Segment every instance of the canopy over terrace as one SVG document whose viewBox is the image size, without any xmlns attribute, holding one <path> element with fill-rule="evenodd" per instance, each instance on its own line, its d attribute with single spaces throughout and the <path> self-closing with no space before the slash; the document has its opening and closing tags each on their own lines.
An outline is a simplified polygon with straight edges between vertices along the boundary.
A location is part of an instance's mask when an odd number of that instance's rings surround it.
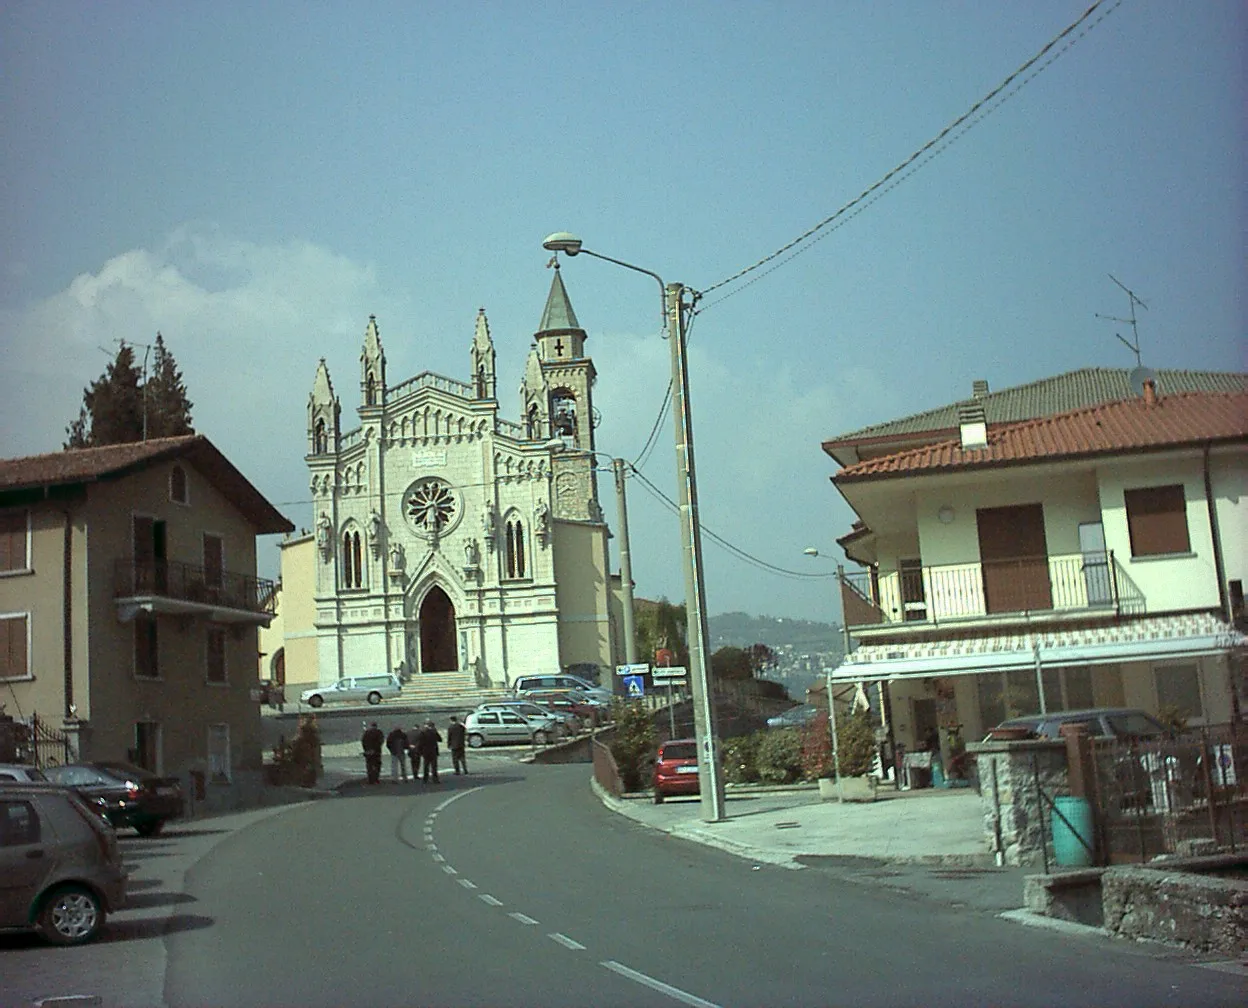
<svg viewBox="0 0 1248 1008">
<path fill-rule="evenodd" d="M 1211 615 L 1204 613 L 1140 618 L 1120 625 L 1019 633 L 962 639 L 861 645 L 847 656 L 845 662 L 830 674 L 833 682 L 867 682 L 973 674 L 1060 665 L 1088 665 L 1198 657 L 1223 654 L 1248 644 L 1248 638 Z"/>
</svg>

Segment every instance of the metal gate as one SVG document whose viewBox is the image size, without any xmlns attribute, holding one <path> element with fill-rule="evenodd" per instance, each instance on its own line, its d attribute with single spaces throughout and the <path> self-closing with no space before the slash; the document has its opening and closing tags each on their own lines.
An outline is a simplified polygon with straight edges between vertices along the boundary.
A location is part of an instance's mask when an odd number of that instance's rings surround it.
<svg viewBox="0 0 1248 1008">
<path fill-rule="evenodd" d="M 69 734 L 55 730 L 47 721 L 33 713 L 27 721 L 17 721 L 15 725 L 17 762 L 31 764 L 37 767 L 43 767 L 66 764 L 73 761 L 75 757 Z"/>
</svg>

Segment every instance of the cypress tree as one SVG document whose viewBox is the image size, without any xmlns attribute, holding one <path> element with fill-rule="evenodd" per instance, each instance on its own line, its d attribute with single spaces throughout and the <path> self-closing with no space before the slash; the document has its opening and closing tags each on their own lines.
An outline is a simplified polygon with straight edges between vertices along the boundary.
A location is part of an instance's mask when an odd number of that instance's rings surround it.
<svg viewBox="0 0 1248 1008">
<path fill-rule="evenodd" d="M 148 439 L 194 434 L 191 418 L 191 406 L 181 373 L 174 359 L 165 346 L 162 335 L 158 332 L 154 348 L 153 363 L 151 375 L 145 384 Z"/>
</svg>

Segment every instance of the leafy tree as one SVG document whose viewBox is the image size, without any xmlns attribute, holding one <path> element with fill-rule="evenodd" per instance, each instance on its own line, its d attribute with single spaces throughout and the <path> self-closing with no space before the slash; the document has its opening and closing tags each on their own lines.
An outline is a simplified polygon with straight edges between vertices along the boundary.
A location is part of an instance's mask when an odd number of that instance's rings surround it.
<svg viewBox="0 0 1248 1008">
<path fill-rule="evenodd" d="M 780 661 L 779 656 L 773 649 L 762 643 L 756 643 L 745 649 L 752 676 L 761 678 L 761 674 L 777 667 Z"/>
<path fill-rule="evenodd" d="M 83 405 L 78 418 L 67 429 L 68 438 L 64 448 L 80 448 L 142 440 L 141 375 L 136 365 L 133 348 L 122 341 L 115 358 L 101 377 L 83 391 Z"/>
<path fill-rule="evenodd" d="M 103 375 L 83 391 L 83 403 L 78 418 L 67 426 L 65 448 L 70 449 L 140 441 L 144 439 L 144 414 L 146 410 L 147 438 L 174 436 L 192 433 L 190 406 L 179 368 L 158 332 L 156 343 L 152 376 L 144 382 L 133 346 L 121 341 L 116 356 Z"/>
<path fill-rule="evenodd" d="M 719 649 L 712 655 L 710 664 L 712 677 L 716 679 L 740 681 L 752 678 L 753 672 L 747 651 L 737 647 L 728 646 Z"/>
<path fill-rule="evenodd" d="M 617 698 L 611 706 L 615 728 L 610 746 L 625 792 L 639 791 L 645 782 L 646 773 L 654 758 L 657 749 L 652 712 L 642 703 Z"/>
<path fill-rule="evenodd" d="M 687 619 L 684 605 L 671 604 L 665 597 L 657 601 L 638 600 L 635 607 L 635 627 L 639 653 L 645 660 L 652 661 L 657 650 L 664 647 L 674 653 L 673 665 L 688 667 L 687 628 Z"/>
<path fill-rule="evenodd" d="M 181 373 L 172 355 L 165 346 L 162 335 L 158 332 L 154 348 L 152 372 L 143 389 L 146 399 L 147 421 L 147 438 L 179 436 L 194 433 L 191 420 L 191 406 Z"/>
</svg>

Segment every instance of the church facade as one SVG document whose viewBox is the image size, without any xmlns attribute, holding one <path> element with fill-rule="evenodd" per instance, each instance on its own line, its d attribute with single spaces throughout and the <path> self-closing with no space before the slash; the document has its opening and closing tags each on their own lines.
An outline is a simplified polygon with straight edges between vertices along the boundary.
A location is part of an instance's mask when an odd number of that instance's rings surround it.
<svg viewBox="0 0 1248 1008">
<path fill-rule="evenodd" d="M 427 371 L 397 384 L 387 383 L 386 360 L 376 319 L 369 319 L 360 359 L 359 427 L 345 432 L 340 425 L 341 408 L 323 357 L 318 366 L 308 406 L 308 456 L 315 534 L 315 620 L 318 673 L 322 683 L 350 675 L 396 672 L 404 677 L 501 689 L 519 675 L 573 668 L 608 681 L 621 648 L 611 615 L 618 609 L 618 579 L 608 573 L 608 529 L 599 504 L 593 452 L 593 388 L 596 370 L 557 269 L 520 385 L 521 421 L 500 417 L 493 343 L 484 309 L 479 310 L 469 351 L 470 377 L 467 383 Z"/>
</svg>

